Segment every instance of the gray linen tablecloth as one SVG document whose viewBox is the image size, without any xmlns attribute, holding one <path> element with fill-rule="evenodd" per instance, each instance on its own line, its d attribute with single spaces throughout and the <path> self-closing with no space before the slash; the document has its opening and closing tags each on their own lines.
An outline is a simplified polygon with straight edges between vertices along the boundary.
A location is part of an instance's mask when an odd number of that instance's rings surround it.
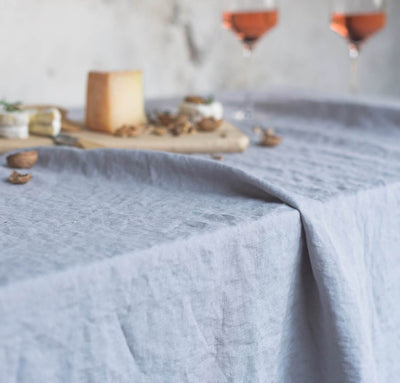
<svg viewBox="0 0 400 383">
<path fill-rule="evenodd" d="M 26 187 L 0 182 L 0 383 L 91 382 L 395 382 L 400 375 L 400 104 L 339 99 L 322 95 L 274 92 L 255 94 L 258 121 L 272 127 L 285 138 L 281 146 L 271 150 L 257 146 L 255 136 L 247 153 L 227 155 L 222 163 L 204 157 L 133 151 L 99 150 L 87 151 L 59 148 L 40 149 L 40 160 L 33 170 L 34 178 Z M 241 95 L 223 95 L 228 108 L 240 104 Z M 1 165 L 0 178 L 5 179 L 11 171 Z M 251 125 L 241 124 L 241 128 L 251 136 Z M 173 103 L 165 100 L 152 103 L 156 107 Z"/>
</svg>

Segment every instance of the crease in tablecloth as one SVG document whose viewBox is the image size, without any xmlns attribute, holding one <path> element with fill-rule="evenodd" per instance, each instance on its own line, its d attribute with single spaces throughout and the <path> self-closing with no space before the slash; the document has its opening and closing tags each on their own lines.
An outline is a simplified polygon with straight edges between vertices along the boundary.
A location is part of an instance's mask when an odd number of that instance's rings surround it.
<svg viewBox="0 0 400 383">
<path fill-rule="evenodd" d="M 332 381 L 390 381 L 389 376 L 395 376 L 400 366 L 393 364 L 390 369 L 376 357 L 386 353 L 382 345 L 376 353 L 373 330 L 384 317 L 371 318 L 368 308 L 375 300 L 363 301 L 360 297 L 365 290 L 371 294 L 371 288 L 379 289 L 379 285 L 372 285 L 367 274 L 375 271 L 368 269 L 354 269 L 355 265 L 346 260 L 346 251 L 371 257 L 378 256 L 392 257 L 393 270 L 386 270 L 389 277 L 399 280 L 400 249 L 398 242 L 400 227 L 398 213 L 400 209 L 396 196 L 399 192 L 400 176 L 400 110 L 398 104 L 358 102 L 318 96 L 290 97 L 285 92 L 282 98 L 274 97 L 256 103 L 259 109 L 283 132 L 287 132 L 287 138 L 297 137 L 277 151 L 276 176 L 267 173 L 264 169 L 271 170 L 271 156 L 262 153 L 262 149 L 252 146 L 246 156 L 235 155 L 227 158 L 227 162 L 268 183 L 279 189 L 279 198 L 301 212 L 307 235 L 311 260 L 322 297 L 324 317 L 326 326 L 321 337 L 336 339 L 323 349 L 327 363 L 325 371 Z M 349 233 L 361 228 L 351 226 L 355 222 L 372 222 L 384 214 L 385 220 L 386 237 L 391 238 L 383 249 L 377 237 L 378 253 L 369 248 L 366 255 L 363 241 L 372 241 L 376 237 L 372 231 L 354 241 L 339 230 L 346 220 Z M 294 153 L 297 164 L 292 168 L 296 171 L 293 187 L 287 183 L 285 175 L 278 171 L 288 159 L 288 153 Z M 396 336 L 392 341 L 390 331 L 386 330 L 387 349 L 398 350 L 400 343 Z M 399 296 L 394 294 L 385 314 L 398 317 L 395 303 Z M 304 191 L 297 187 L 302 177 L 309 181 Z M 339 252 L 335 252 L 335 246 L 342 241 L 347 241 L 348 249 L 343 244 Z M 336 204 L 343 207 L 330 210 L 326 208 Z M 390 190 L 391 198 L 381 200 Z M 358 271 L 366 279 L 359 282 Z M 336 268 L 341 268 L 342 273 L 335 275 Z M 326 158 L 327 168 L 321 158 Z M 387 297 L 383 289 L 381 297 Z M 246 133 L 252 134 L 249 126 Z M 357 245 L 362 249 L 357 253 Z M 320 167 L 322 174 L 317 176 Z M 304 148 L 307 152 L 299 153 Z M 252 166 L 257 161 L 258 167 Z M 315 233 L 319 234 L 317 242 Z M 376 293 L 375 299 L 381 295 Z"/>
</svg>

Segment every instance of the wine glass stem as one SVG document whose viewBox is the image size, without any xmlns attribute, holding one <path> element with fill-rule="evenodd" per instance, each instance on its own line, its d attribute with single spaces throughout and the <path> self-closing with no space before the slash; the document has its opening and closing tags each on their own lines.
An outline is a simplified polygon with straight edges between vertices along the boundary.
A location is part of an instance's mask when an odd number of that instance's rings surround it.
<svg viewBox="0 0 400 383">
<path fill-rule="evenodd" d="M 356 94 L 358 90 L 358 66 L 359 50 L 359 46 L 355 44 L 350 44 L 349 47 L 349 53 L 351 65 L 350 82 L 350 93 L 352 94 Z"/>
<path fill-rule="evenodd" d="M 243 47 L 244 67 L 244 73 L 243 71 L 244 80 L 245 94 L 244 111 L 245 119 L 249 120 L 253 118 L 254 112 L 254 104 L 250 88 L 250 77 L 252 60 L 253 52 L 253 47 Z"/>
</svg>

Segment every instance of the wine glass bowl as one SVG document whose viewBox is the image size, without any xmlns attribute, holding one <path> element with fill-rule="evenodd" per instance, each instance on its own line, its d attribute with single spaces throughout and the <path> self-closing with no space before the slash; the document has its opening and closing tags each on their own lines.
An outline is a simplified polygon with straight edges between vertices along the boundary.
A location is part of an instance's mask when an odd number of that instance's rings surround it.
<svg viewBox="0 0 400 383">
<path fill-rule="evenodd" d="M 223 24 L 225 28 L 233 31 L 241 42 L 245 50 L 252 50 L 261 37 L 268 31 L 274 27 L 275 27 L 278 21 L 278 9 L 272 9 L 270 10 L 248 11 L 241 11 L 237 12 L 233 11 L 228 11 L 223 14 Z"/>
<path fill-rule="evenodd" d="M 331 29 L 347 40 L 351 44 L 360 45 L 379 30 L 383 28 L 386 22 L 386 14 L 383 12 L 371 12 L 369 13 L 364 13 L 346 14 L 336 13 L 332 14 L 331 23 Z"/>
</svg>

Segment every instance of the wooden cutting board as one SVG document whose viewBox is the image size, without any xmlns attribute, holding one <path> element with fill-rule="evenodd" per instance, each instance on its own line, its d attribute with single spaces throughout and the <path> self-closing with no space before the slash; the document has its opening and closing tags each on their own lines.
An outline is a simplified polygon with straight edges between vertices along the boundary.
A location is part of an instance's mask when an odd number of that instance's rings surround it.
<svg viewBox="0 0 400 383">
<path fill-rule="evenodd" d="M 154 150 L 181 153 L 218 153 L 243 152 L 247 147 L 249 143 L 248 137 L 230 123 L 225 121 L 215 132 L 198 132 L 192 135 L 184 135 L 177 137 L 168 135 L 164 136 L 156 136 L 149 133 L 145 133 L 137 137 L 124 138 L 86 130 L 67 134 L 93 144 L 98 147 L 124 149 Z M 4 153 L 12 151 L 31 147 L 50 146 L 54 145 L 53 140 L 45 137 L 32 136 L 27 139 L 4 139 L 0 138 L 0 153 Z"/>
<path fill-rule="evenodd" d="M 33 147 L 50 146 L 54 145 L 51 138 L 36 136 L 31 136 L 27 139 L 8 139 L 0 138 L 0 154 L 9 152 L 21 149 L 29 148 Z"/>
</svg>

